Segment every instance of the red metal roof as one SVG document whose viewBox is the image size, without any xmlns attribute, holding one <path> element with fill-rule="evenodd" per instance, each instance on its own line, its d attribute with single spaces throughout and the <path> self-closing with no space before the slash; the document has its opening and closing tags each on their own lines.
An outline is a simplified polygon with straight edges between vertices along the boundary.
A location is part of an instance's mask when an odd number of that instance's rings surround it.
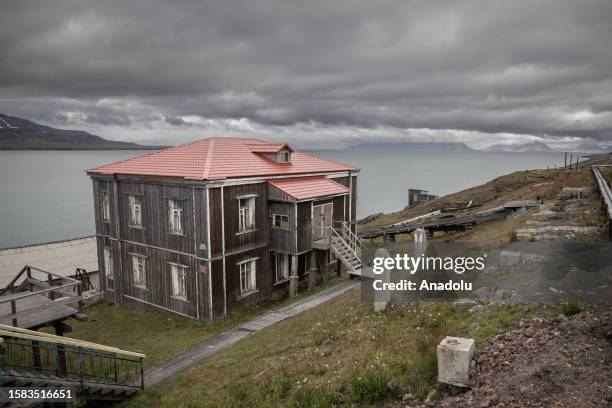
<svg viewBox="0 0 612 408">
<path fill-rule="evenodd" d="M 88 173 L 109 174 L 123 174 L 179 177 L 187 179 L 206 180 L 216 180 L 220 179 L 265 176 L 294 175 L 312 173 L 328 173 L 348 171 L 359 171 L 358 168 L 328 160 L 314 155 L 298 151 L 294 151 L 291 156 L 291 163 L 278 163 L 260 154 L 268 146 L 286 146 L 284 145 L 275 145 L 256 139 L 234 138 L 220 138 L 214 137 L 162 150 L 111 164 L 89 169 Z"/>
<path fill-rule="evenodd" d="M 252 151 L 258 153 L 276 153 L 282 149 L 287 148 L 291 153 L 295 151 L 287 144 L 270 144 L 256 143 L 254 144 L 250 143 L 246 143 Z"/>
<path fill-rule="evenodd" d="M 313 177 L 287 178 L 285 179 L 274 179 L 268 180 L 268 183 L 282 191 L 297 200 L 301 200 L 347 193 L 350 191 L 349 188 L 323 176 L 315 176 Z"/>
</svg>

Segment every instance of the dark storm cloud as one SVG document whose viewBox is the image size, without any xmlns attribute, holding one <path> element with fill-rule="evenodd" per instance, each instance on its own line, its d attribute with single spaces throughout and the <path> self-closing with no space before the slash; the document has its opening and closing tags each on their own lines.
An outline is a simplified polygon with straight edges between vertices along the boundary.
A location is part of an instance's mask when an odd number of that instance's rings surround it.
<svg viewBox="0 0 612 408">
<path fill-rule="evenodd" d="M 218 122 L 244 119 L 258 128 L 291 129 L 301 124 L 316 123 L 324 128 L 343 129 L 443 129 L 556 137 L 587 137 L 604 141 L 612 140 L 612 4 L 609 0 L 487 1 L 312 1 L 304 2 L 270 1 L 182 1 L 16 0 L 3 2 L 0 11 L 0 111 L 61 124 L 85 124 L 151 128 L 161 123 L 171 126 L 215 126 Z M 445 139 L 461 138 L 461 132 L 443 132 Z"/>
</svg>

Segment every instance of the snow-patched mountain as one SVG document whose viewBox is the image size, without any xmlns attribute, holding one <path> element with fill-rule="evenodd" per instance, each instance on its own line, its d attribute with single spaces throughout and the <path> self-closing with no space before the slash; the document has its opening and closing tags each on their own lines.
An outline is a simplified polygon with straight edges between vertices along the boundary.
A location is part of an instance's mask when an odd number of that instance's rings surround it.
<svg viewBox="0 0 612 408">
<path fill-rule="evenodd" d="M 4 150 L 11 149 L 26 149 L 30 150 L 43 149 L 51 149 L 72 150 L 87 149 L 91 150 L 100 149 L 140 149 L 159 148 L 155 146 L 145 146 L 134 143 L 107 140 L 103 138 L 83 131 L 58 129 L 38 124 L 29 120 L 0 113 L 0 149 Z"/>
</svg>

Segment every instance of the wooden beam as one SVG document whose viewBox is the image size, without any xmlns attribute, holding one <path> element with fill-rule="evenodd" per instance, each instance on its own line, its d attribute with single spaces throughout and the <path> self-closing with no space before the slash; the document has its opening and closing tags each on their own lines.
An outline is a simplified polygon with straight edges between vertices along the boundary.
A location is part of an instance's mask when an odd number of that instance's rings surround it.
<svg viewBox="0 0 612 408">
<path fill-rule="evenodd" d="M 50 343 L 59 343 L 70 346 L 77 347 L 82 347 L 102 351 L 135 357 L 144 358 L 145 354 L 122 350 L 114 347 L 89 342 L 76 339 L 68 338 L 50 334 L 14 327 L 3 325 L 0 324 L 0 336 L 19 338 Z"/>
</svg>

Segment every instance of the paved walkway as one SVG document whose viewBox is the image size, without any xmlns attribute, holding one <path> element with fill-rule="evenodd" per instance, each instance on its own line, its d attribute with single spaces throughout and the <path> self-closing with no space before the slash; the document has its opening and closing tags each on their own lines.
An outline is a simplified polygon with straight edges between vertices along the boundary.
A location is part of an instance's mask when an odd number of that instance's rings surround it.
<svg viewBox="0 0 612 408">
<path fill-rule="evenodd" d="M 145 387 L 150 387 L 158 385 L 176 376 L 180 373 L 204 361 L 226 349 L 253 333 L 293 316 L 300 314 L 305 311 L 311 309 L 339 296 L 349 290 L 359 286 L 359 281 L 347 281 L 340 284 L 278 309 L 266 313 L 212 338 L 183 352 L 157 365 L 145 370 L 144 376 Z"/>
</svg>

